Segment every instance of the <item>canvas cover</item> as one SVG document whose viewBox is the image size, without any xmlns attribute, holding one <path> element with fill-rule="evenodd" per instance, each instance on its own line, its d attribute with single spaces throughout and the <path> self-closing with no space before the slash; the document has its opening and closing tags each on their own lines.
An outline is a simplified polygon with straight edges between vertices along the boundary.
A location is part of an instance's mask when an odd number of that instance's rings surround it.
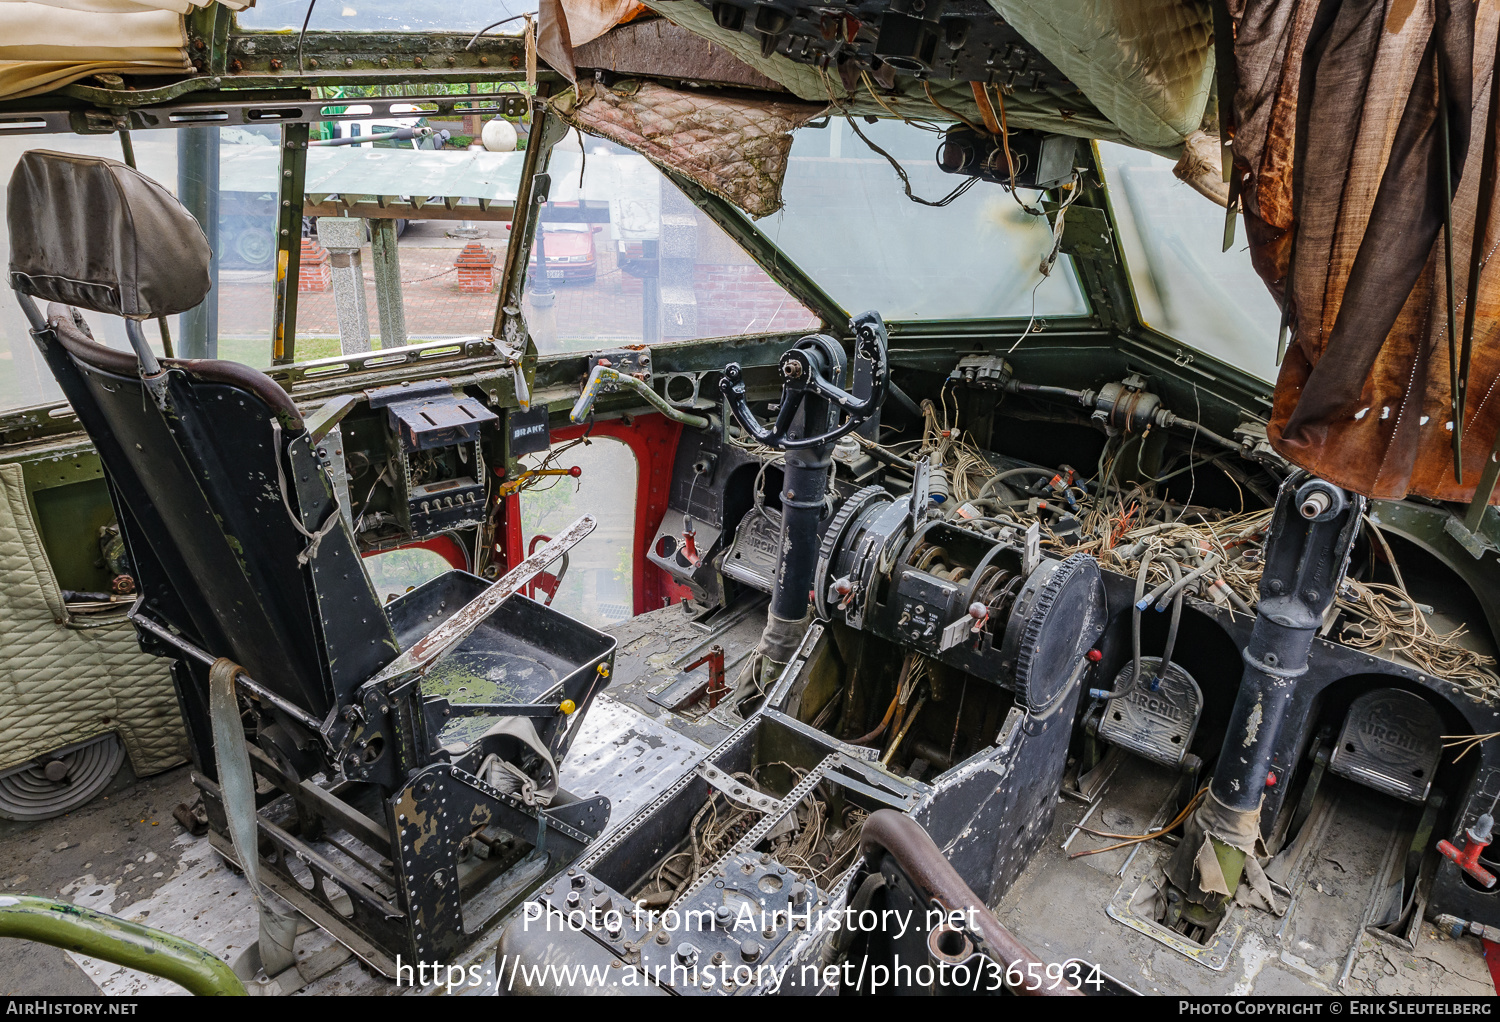
<svg viewBox="0 0 1500 1022">
<path fill-rule="evenodd" d="M 32 514 L 20 464 L 0 465 L 0 618 L 6 625 L 0 632 L 0 769 L 7 769 L 54 750 L 115 731 L 121 738 L 136 772 L 144 777 L 185 761 L 186 737 L 167 661 L 141 652 L 134 626 L 121 615 L 103 619 L 69 615 Z"/>
<path fill-rule="evenodd" d="M 781 189 L 792 141 L 790 132 L 823 111 L 823 105 L 762 99 L 698 90 L 677 90 L 653 82 L 623 81 L 608 89 L 585 80 L 555 106 L 568 122 L 639 152 L 657 164 L 684 175 L 758 218 L 781 209 Z"/>
<path fill-rule="evenodd" d="M 1496 170 L 1493 78 L 1500 7 L 1461 0 L 1367 0 L 1331 5 L 1309 0 L 1246 0 L 1238 12 L 1235 162 L 1256 269 L 1284 305 L 1291 339 L 1278 379 L 1269 436 L 1277 450 L 1295 464 L 1365 495 L 1395 499 L 1410 494 L 1456 501 L 1471 500 L 1500 426 L 1500 275 L 1490 259 L 1500 235 L 1500 208 L 1492 201 Z M 1452 188 L 1452 315 L 1444 238 L 1445 194 Z M 1465 365 L 1464 348 L 1470 349 L 1463 414 L 1453 415 L 1453 372 Z M 1454 437 L 1462 437 L 1462 482 L 1454 469 Z"/>
<path fill-rule="evenodd" d="M 211 0 L 0 0 L 0 99 L 36 95 L 100 73 L 127 74 L 183 74 L 192 71 L 184 16 L 195 7 L 206 7 Z M 238 11 L 252 4 L 242 0 L 222 0 L 224 5 Z"/>
<path fill-rule="evenodd" d="M 989 0 L 990 5 L 1083 91 L 1101 113 L 1119 129 L 1125 139 L 1147 150 L 1179 146 L 1203 121 L 1214 79 L 1213 23 L 1208 3 L 1196 0 Z"/>
</svg>

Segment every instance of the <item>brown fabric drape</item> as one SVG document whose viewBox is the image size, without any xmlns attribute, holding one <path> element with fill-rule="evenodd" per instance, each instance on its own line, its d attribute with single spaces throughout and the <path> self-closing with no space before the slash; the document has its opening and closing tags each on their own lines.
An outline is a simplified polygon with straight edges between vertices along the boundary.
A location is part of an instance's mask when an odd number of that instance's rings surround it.
<svg viewBox="0 0 1500 1022">
<path fill-rule="evenodd" d="M 1500 5 L 1459 0 L 1245 0 L 1239 5 L 1235 49 L 1238 78 L 1234 148 L 1254 264 L 1285 308 L 1293 336 L 1279 376 L 1269 433 L 1274 447 L 1288 459 L 1340 485 L 1371 496 L 1397 498 L 1412 494 L 1451 500 L 1470 500 L 1500 423 L 1500 327 L 1496 321 L 1500 271 L 1487 262 L 1500 231 L 1494 206 L 1478 231 L 1481 265 L 1476 296 L 1473 353 L 1463 428 L 1464 483 L 1453 472 L 1448 303 L 1443 233 L 1444 189 L 1454 188 L 1452 241 L 1458 330 L 1463 326 L 1478 202 L 1491 119 L 1490 104 Z M 1440 98 L 1447 110 L 1448 176 Z"/>
<path fill-rule="evenodd" d="M 673 89 L 648 80 L 622 79 L 608 89 L 587 80 L 553 100 L 553 107 L 567 123 L 635 150 L 659 166 L 680 173 L 759 219 L 782 207 L 781 191 L 792 141 L 791 132 L 824 111 L 826 106 L 736 92 Z"/>
</svg>

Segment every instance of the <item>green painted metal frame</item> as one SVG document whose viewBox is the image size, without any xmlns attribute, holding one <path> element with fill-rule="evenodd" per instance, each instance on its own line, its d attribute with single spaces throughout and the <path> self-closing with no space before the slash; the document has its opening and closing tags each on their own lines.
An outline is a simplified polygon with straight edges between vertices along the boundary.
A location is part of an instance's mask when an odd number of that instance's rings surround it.
<svg viewBox="0 0 1500 1022">
<path fill-rule="evenodd" d="M 524 350 L 526 340 L 517 333 L 521 324 L 521 309 L 527 261 L 539 219 L 535 191 L 538 175 L 546 173 L 550 158 L 550 147 L 544 140 L 552 114 L 546 103 L 551 83 L 539 81 L 536 95 L 533 100 L 531 128 L 511 223 L 511 239 L 507 246 L 491 336 L 504 339 L 512 350 Z"/>
<path fill-rule="evenodd" d="M 244 985 L 227 964 L 202 946 L 153 928 L 67 902 L 31 896 L 0 895 L 0 936 L 39 942 L 169 979 L 197 995 L 245 996 Z"/>
<path fill-rule="evenodd" d="M 295 362 L 296 318 L 298 304 L 302 231 L 301 227 L 305 194 L 308 143 L 310 131 L 308 122 L 283 124 L 277 209 L 277 247 L 275 289 L 271 329 L 273 366 Z"/>
</svg>

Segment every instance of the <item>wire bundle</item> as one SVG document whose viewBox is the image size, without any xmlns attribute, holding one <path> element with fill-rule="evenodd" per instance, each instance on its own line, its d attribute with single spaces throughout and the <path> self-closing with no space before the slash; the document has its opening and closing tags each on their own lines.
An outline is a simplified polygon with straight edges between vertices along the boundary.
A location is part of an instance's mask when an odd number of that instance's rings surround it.
<svg viewBox="0 0 1500 1022">
<path fill-rule="evenodd" d="M 689 828 L 689 847 L 665 858 L 656 871 L 653 883 L 658 898 L 667 892 L 673 902 L 698 881 L 762 819 L 763 813 L 736 804 L 714 788 L 709 798 L 694 817 Z M 770 839 L 772 857 L 781 863 L 799 866 L 802 876 L 826 887 L 852 860 L 857 849 L 860 831 L 867 812 L 854 806 L 846 810 L 842 830 L 831 829 L 827 803 L 811 793 L 793 809 L 794 829 Z M 782 767 L 792 774 L 794 788 L 809 772 L 780 760 L 757 767 L 752 773 L 739 772 L 731 775 L 755 791 L 763 790 L 754 775 L 769 767 Z M 687 870 L 681 874 L 672 864 L 684 857 L 690 861 Z"/>
<path fill-rule="evenodd" d="M 1389 585 L 1348 580 L 1339 594 L 1338 605 L 1350 613 L 1339 629 L 1338 640 L 1354 648 L 1398 654 L 1429 674 L 1455 682 L 1479 699 L 1492 703 L 1500 702 L 1500 678 L 1493 669 L 1495 659 L 1462 645 L 1458 640 L 1468 630 L 1462 625 L 1447 633 L 1438 632 L 1404 589 Z"/>
</svg>

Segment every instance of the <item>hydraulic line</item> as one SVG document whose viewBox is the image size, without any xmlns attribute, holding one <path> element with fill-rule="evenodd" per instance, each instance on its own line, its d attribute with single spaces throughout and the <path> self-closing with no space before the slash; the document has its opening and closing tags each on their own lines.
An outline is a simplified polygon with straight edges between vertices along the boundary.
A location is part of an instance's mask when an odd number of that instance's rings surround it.
<svg viewBox="0 0 1500 1022">
<path fill-rule="evenodd" d="M 1177 580 L 1171 583 L 1158 601 L 1174 598 L 1185 591 L 1187 587 L 1202 577 L 1216 565 L 1220 559 L 1220 555 L 1215 552 L 1209 554 L 1204 558 L 1203 563 Z"/>
<path fill-rule="evenodd" d="M 1176 585 L 1176 581 L 1180 581 L 1182 573 L 1176 560 L 1168 560 L 1168 565 L 1174 577 L 1174 587 L 1176 591 L 1172 601 L 1171 615 L 1167 637 L 1156 675 L 1149 685 L 1150 691 L 1157 691 L 1169 668 L 1175 648 L 1184 599 L 1184 590 Z"/>
<path fill-rule="evenodd" d="M 880 724 L 873 730 L 867 734 L 848 742 L 853 745 L 864 745 L 874 741 L 881 737 L 889 726 L 897 708 L 915 662 L 914 654 L 909 654 L 903 661 L 892 700 Z"/>
<path fill-rule="evenodd" d="M 990 477 L 982 487 L 979 495 L 982 499 L 997 485 L 1008 479 L 1028 474 L 1041 476 L 1050 478 L 1058 474 L 1056 470 L 1029 466 L 1006 470 Z"/>
<path fill-rule="evenodd" d="M 915 721 L 918 714 L 925 704 L 927 696 L 923 694 L 918 697 L 911 710 L 906 716 L 890 747 L 881 759 L 881 765 L 886 766 L 891 762 L 903 740 Z"/>
<path fill-rule="evenodd" d="M 1136 578 L 1135 597 L 1132 607 L 1132 669 L 1128 681 L 1119 690 L 1101 689 L 1094 689 L 1089 692 L 1091 698 L 1099 700 L 1110 700 L 1127 695 L 1138 686 L 1141 667 L 1141 625 L 1142 603 L 1150 564 L 1156 556 L 1155 552 L 1148 549 L 1142 555 Z"/>
<path fill-rule="evenodd" d="M 1059 397 L 1082 402 L 1085 397 L 1084 392 L 1066 388 L 1023 383 L 1019 381 L 1012 381 L 1006 389 L 1016 393 L 1049 397 Z"/>
</svg>

